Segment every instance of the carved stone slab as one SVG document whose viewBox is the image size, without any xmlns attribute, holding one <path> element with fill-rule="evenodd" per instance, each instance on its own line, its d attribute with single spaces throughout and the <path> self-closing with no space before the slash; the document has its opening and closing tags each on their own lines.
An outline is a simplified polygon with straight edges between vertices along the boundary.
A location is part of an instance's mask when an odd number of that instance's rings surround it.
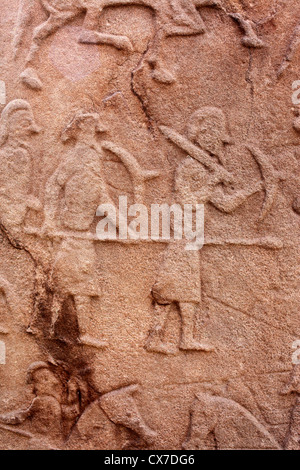
<svg viewBox="0 0 300 470">
<path fill-rule="evenodd" d="M 0 449 L 101 449 L 105 450 L 300 449 L 300 191 L 300 3 L 296 0 L 45 0 L 1 0 L 0 13 Z M 187 217 L 200 216 L 188 229 L 180 227 L 181 216 Z"/>
</svg>

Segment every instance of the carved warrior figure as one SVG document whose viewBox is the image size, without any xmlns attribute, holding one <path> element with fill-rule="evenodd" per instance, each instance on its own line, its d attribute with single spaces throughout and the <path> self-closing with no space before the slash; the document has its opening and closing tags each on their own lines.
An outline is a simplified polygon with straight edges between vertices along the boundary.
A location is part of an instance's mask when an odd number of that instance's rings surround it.
<svg viewBox="0 0 300 470">
<path fill-rule="evenodd" d="M 95 336 L 97 332 L 97 317 L 92 312 L 92 298 L 101 297 L 101 281 L 97 276 L 95 244 L 90 230 L 94 220 L 98 206 L 102 204 L 112 204 L 104 177 L 103 156 L 106 149 L 118 156 L 132 177 L 136 202 L 141 202 L 144 196 L 145 184 L 147 180 L 158 176 L 157 172 L 143 171 L 136 159 L 126 151 L 110 142 L 103 142 L 101 146 L 96 142 L 96 134 L 107 132 L 100 122 L 99 114 L 87 113 L 79 111 L 63 132 L 62 138 L 65 142 L 72 139 L 76 141 L 76 145 L 64 159 L 48 182 L 46 189 L 45 206 L 45 221 L 43 229 L 44 235 L 55 238 L 63 239 L 54 259 L 52 277 L 54 293 L 52 325 L 51 334 L 55 336 L 55 326 L 61 311 L 62 304 L 66 297 L 73 296 L 77 313 L 80 335 L 80 343 L 102 349 L 106 345 Z"/>
<path fill-rule="evenodd" d="M 59 449 L 64 447 L 70 435 L 70 440 L 76 432 L 82 432 L 82 424 L 92 405 L 88 406 L 88 385 L 81 379 L 74 377 L 67 381 L 63 381 L 54 367 L 44 362 L 38 362 L 32 364 L 29 368 L 27 376 L 27 383 L 32 385 L 35 397 L 28 408 L 14 411 L 0 416 L 0 429 L 7 430 L 20 435 L 29 440 L 28 448 L 44 450 Z M 98 440 L 106 439 L 105 432 L 109 429 L 115 435 L 115 428 L 119 426 L 129 429 L 141 438 L 144 442 L 149 443 L 156 437 L 156 433 L 146 425 L 139 412 L 133 395 L 138 391 L 138 386 L 130 386 L 103 395 L 95 402 L 97 413 L 102 419 L 103 427 L 97 428 Z M 18 427 L 26 423 L 30 424 L 29 430 Z M 75 425 L 75 433 L 72 434 Z"/>
<path fill-rule="evenodd" d="M 27 382 L 33 386 L 33 392 L 35 396 L 31 404 L 27 409 L 19 410 L 0 416 L 0 423 L 7 425 L 20 425 L 28 421 L 30 424 L 30 432 L 20 431 L 18 427 L 15 432 L 12 428 L 12 432 L 18 433 L 18 431 L 30 440 L 29 446 L 33 449 L 52 449 L 59 448 L 62 443 L 62 420 L 63 416 L 62 407 L 62 385 L 59 380 L 46 363 L 40 362 L 31 365 L 28 371 Z M 0 429 L 4 427 L 0 424 Z"/>
<path fill-rule="evenodd" d="M 95 327 L 92 315 L 92 298 L 101 296 L 101 290 L 96 274 L 96 258 L 94 242 L 85 237 L 93 222 L 98 205 L 102 202 L 109 202 L 108 194 L 103 177 L 103 171 L 100 151 L 97 147 L 95 139 L 97 133 L 106 131 L 100 126 L 99 115 L 79 112 L 63 132 L 62 138 L 65 142 L 74 138 L 77 144 L 63 160 L 47 184 L 45 200 L 45 220 L 43 231 L 46 235 L 54 236 L 55 232 L 60 229 L 72 231 L 68 236 L 67 232 L 56 254 L 53 266 L 52 278 L 55 292 L 53 304 L 52 335 L 55 335 L 55 325 L 58 319 L 64 298 L 69 295 L 74 296 L 80 332 L 80 343 L 102 348 L 104 344 L 95 337 Z M 61 202 L 61 193 L 63 197 Z"/>
<path fill-rule="evenodd" d="M 47 21 L 36 28 L 33 35 L 32 44 L 26 62 L 26 69 L 21 75 L 23 82 L 28 86 L 34 89 L 42 89 L 42 82 L 36 71 L 36 60 L 41 46 L 46 39 L 67 23 L 82 13 L 86 14 L 83 26 L 83 30 L 79 41 L 88 44 L 106 44 L 125 51 L 132 51 L 133 47 L 128 37 L 112 34 L 102 33 L 97 30 L 100 16 L 103 10 L 108 7 L 132 5 L 139 5 L 151 8 L 156 14 L 156 29 L 154 38 L 147 56 L 147 61 L 153 70 L 152 75 L 155 80 L 168 84 L 174 82 L 175 78 L 162 64 L 160 60 L 160 53 L 163 42 L 167 37 L 200 35 L 206 32 L 205 25 L 197 9 L 206 6 L 221 8 L 219 0 L 58 0 L 39 0 L 49 16 Z M 25 29 L 32 13 L 35 0 L 21 0 L 18 22 L 14 41 L 15 55 L 21 44 Z M 231 14 L 232 18 L 237 22 L 245 33 L 243 44 L 247 47 L 262 47 L 263 43 L 254 32 L 252 23 L 244 18 L 239 14 Z"/>
<path fill-rule="evenodd" d="M 8 230 L 19 230 L 25 220 L 28 209 L 32 209 L 36 211 L 41 210 L 41 203 L 31 194 L 32 174 L 32 167 L 31 140 L 33 135 L 39 133 L 40 130 L 36 124 L 30 104 L 26 101 L 22 100 L 14 100 L 7 105 L 2 112 L 0 120 L 0 160 L 1 164 L 0 187 L 0 220 L 2 225 Z"/>
<path fill-rule="evenodd" d="M 273 437 L 267 430 L 251 413 L 234 401 L 220 397 L 198 393 L 190 413 L 189 435 L 182 447 L 186 450 L 248 450 L 252 449 L 263 450 L 281 450 L 280 446 Z"/>
<path fill-rule="evenodd" d="M 225 145 L 230 142 L 227 130 L 226 119 L 221 109 L 208 107 L 199 110 L 192 115 L 187 130 L 187 138 L 166 127 L 162 127 L 161 131 L 174 143 L 189 155 L 178 168 L 175 179 L 175 203 L 181 205 L 192 204 L 194 208 L 198 204 L 211 204 L 222 213 L 232 213 L 244 203 L 248 198 L 264 189 L 263 181 L 254 182 L 249 188 L 237 191 L 230 189 L 226 189 L 226 185 L 232 185 L 235 177 L 223 167 Z M 211 345 L 196 341 L 194 337 L 195 321 L 197 313 L 202 311 L 200 251 L 186 251 L 186 240 L 175 241 L 169 244 L 164 262 L 152 290 L 153 298 L 155 302 L 155 319 L 146 344 L 147 351 L 170 354 L 174 352 L 164 340 L 166 324 L 171 308 L 175 303 L 179 308 L 182 324 L 182 333 L 179 348 L 185 350 L 212 351 Z M 258 163 L 263 166 L 263 155 L 257 150 L 253 148 L 252 152 Z M 268 199 L 263 212 L 264 218 L 272 205 Z M 274 202 L 275 192 L 273 190 L 272 201 Z"/>
</svg>

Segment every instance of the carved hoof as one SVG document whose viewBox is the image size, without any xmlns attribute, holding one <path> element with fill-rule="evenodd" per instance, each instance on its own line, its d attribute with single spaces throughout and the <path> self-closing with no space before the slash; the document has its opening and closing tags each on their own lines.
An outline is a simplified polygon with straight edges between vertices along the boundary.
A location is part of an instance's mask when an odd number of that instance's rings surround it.
<svg viewBox="0 0 300 470">
<path fill-rule="evenodd" d="M 181 342 L 180 347 L 181 350 L 188 351 L 196 351 L 211 352 L 215 350 L 215 348 L 211 345 L 207 343 L 202 343 L 195 341 L 191 341 L 193 342 Z"/>
<path fill-rule="evenodd" d="M 43 87 L 42 81 L 39 78 L 36 72 L 33 68 L 27 68 L 20 76 L 21 79 L 24 84 L 30 88 L 36 90 L 41 90 Z"/>
<path fill-rule="evenodd" d="M 8 335 L 9 334 L 9 330 L 7 328 L 3 327 L 0 325 L 0 334 Z"/>
<path fill-rule="evenodd" d="M 79 338 L 79 344 L 91 347 L 98 349 L 103 349 L 107 347 L 107 343 L 103 341 L 98 340 L 89 335 L 84 335 Z"/>
<path fill-rule="evenodd" d="M 166 70 L 158 69 L 154 69 L 152 73 L 152 78 L 160 83 L 167 84 L 169 85 L 174 83 L 176 80 L 176 79 L 172 73 Z"/>
<path fill-rule="evenodd" d="M 123 50 L 129 52 L 133 52 L 134 50 L 133 46 L 130 40 L 125 36 L 116 36 L 116 43 L 115 47 L 118 49 Z"/>
<path fill-rule="evenodd" d="M 261 40 L 257 37 L 249 37 L 247 36 L 243 38 L 242 43 L 245 47 L 252 48 L 263 48 L 264 46 L 264 44 L 262 40 Z"/>
</svg>

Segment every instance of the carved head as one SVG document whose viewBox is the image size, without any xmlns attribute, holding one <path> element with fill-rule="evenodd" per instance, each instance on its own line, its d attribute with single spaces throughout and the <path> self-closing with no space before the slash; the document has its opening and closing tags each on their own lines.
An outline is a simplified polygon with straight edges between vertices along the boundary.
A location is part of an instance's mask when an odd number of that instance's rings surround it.
<svg viewBox="0 0 300 470">
<path fill-rule="evenodd" d="M 7 105 L 2 112 L 0 120 L 0 147 L 3 146 L 10 137 L 20 142 L 25 142 L 29 140 L 32 135 L 40 132 L 40 128 L 36 125 L 32 109 L 29 103 L 24 100 L 14 100 Z"/>
<path fill-rule="evenodd" d="M 61 384 L 57 377 L 51 370 L 48 364 L 43 362 L 34 363 L 29 367 L 27 375 L 27 383 L 33 385 L 34 389 L 34 393 L 38 396 L 42 395 L 46 395 L 53 396 L 57 398 L 61 396 Z"/>
<path fill-rule="evenodd" d="M 63 142 L 67 142 L 72 139 L 79 140 L 88 138 L 92 138 L 98 133 L 105 133 L 106 129 L 100 121 L 100 116 L 96 113 L 92 113 L 81 111 L 79 111 L 69 123 L 63 131 L 61 137 Z"/>
<path fill-rule="evenodd" d="M 190 140 L 204 150 L 216 156 L 221 155 L 224 145 L 230 143 L 231 141 L 227 131 L 227 124 L 225 115 L 221 109 L 212 107 L 207 107 L 197 110 L 191 117 L 187 129 L 187 135 Z"/>
</svg>

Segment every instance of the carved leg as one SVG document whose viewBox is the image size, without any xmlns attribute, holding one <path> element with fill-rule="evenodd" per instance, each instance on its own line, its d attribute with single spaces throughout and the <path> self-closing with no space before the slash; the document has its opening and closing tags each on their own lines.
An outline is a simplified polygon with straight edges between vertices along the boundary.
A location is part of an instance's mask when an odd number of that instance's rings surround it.
<svg viewBox="0 0 300 470">
<path fill-rule="evenodd" d="M 206 351 L 208 352 L 214 350 L 210 345 L 203 343 L 197 342 L 194 337 L 194 330 L 196 313 L 200 306 L 200 304 L 190 303 L 180 303 L 180 310 L 182 321 L 182 335 L 180 345 L 180 350 L 187 350 Z"/>
<path fill-rule="evenodd" d="M 150 51 L 147 58 L 147 61 L 152 68 L 152 78 L 157 81 L 164 84 L 170 84 L 175 83 L 176 79 L 172 73 L 166 69 L 162 63 L 159 58 L 162 47 L 163 42 L 167 36 L 165 32 L 162 27 L 156 33 L 153 42 L 152 46 L 150 47 Z"/>
<path fill-rule="evenodd" d="M 253 28 L 253 23 L 249 20 L 245 20 L 242 15 L 238 14 L 232 14 L 230 15 L 239 25 L 245 34 L 243 38 L 242 42 L 245 47 L 254 48 L 260 48 L 264 47 L 264 44 L 262 40 L 258 38 L 258 37 Z"/>
<path fill-rule="evenodd" d="M 35 61 L 42 45 L 46 39 L 57 31 L 69 21 L 74 18 L 78 14 L 77 13 L 71 12 L 65 12 L 59 15 L 55 16 L 51 15 L 47 21 L 35 29 L 30 50 L 26 60 L 26 64 L 24 72 L 21 75 L 22 82 L 27 86 L 33 89 L 37 90 L 41 90 L 43 85 L 35 69 Z"/>
<path fill-rule="evenodd" d="M 92 44 L 99 44 L 110 45 L 120 50 L 124 50 L 129 52 L 133 52 L 133 47 L 131 41 L 125 36 L 114 35 L 112 34 L 101 33 L 97 31 L 99 17 L 105 5 L 101 6 L 101 5 L 96 8 L 90 8 L 87 12 L 83 27 L 83 31 L 79 39 L 79 43 Z"/>
<path fill-rule="evenodd" d="M 102 33 L 96 31 L 86 30 L 82 32 L 82 33 L 78 42 L 88 44 L 109 45 L 115 47 L 116 49 L 123 50 L 129 52 L 133 52 L 133 46 L 131 42 L 128 38 L 129 37 Z"/>
<path fill-rule="evenodd" d="M 171 309 L 171 305 L 163 305 L 155 304 L 155 314 L 154 325 L 151 330 L 145 346 L 145 349 L 150 352 L 155 352 L 164 354 L 168 355 L 176 352 L 164 342 L 164 335 L 166 323 Z"/>
<path fill-rule="evenodd" d="M 77 315 L 79 328 L 79 342 L 84 345 L 85 345 L 99 349 L 103 349 L 107 344 L 101 341 L 94 337 L 94 332 L 98 330 L 95 327 L 95 322 L 93 318 L 92 311 L 91 298 L 86 296 L 75 296 L 75 302 Z"/>
<path fill-rule="evenodd" d="M 50 333 L 50 337 L 55 337 L 55 327 L 60 315 L 61 311 L 62 304 L 62 300 L 59 295 L 54 295 L 51 311 L 52 315 L 51 320 Z"/>
</svg>

